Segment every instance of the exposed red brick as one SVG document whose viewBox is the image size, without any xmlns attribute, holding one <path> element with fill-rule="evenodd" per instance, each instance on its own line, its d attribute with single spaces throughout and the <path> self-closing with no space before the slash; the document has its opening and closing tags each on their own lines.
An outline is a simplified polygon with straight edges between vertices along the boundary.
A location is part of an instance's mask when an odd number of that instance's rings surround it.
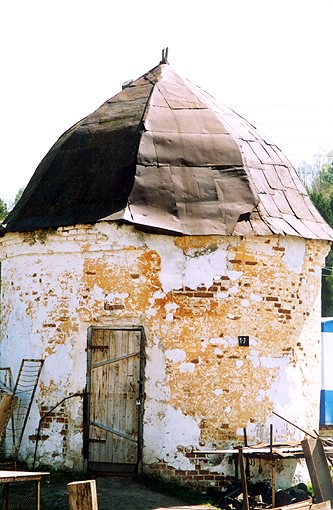
<svg viewBox="0 0 333 510">
<path fill-rule="evenodd" d="M 194 297 L 205 298 L 211 298 L 213 297 L 213 293 L 209 292 L 194 292 Z"/>
<path fill-rule="evenodd" d="M 114 304 L 114 305 L 107 303 L 104 304 L 104 309 L 107 310 L 121 310 L 125 308 L 126 307 L 122 304 Z"/>
</svg>

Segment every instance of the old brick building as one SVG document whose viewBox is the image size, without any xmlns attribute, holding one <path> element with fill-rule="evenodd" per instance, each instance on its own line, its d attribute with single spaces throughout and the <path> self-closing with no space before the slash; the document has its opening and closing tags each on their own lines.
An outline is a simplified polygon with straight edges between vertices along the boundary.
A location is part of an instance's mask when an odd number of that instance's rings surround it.
<svg viewBox="0 0 333 510">
<path fill-rule="evenodd" d="M 166 62 L 162 62 L 63 134 L 41 162 L 20 200 L 3 227 L 0 249 L 2 263 L 0 365 L 12 367 L 14 374 L 22 358 L 41 358 L 45 360 L 37 395 L 20 454 L 30 462 L 37 446 L 37 460 L 58 467 L 157 472 L 196 484 L 219 484 L 233 469 L 225 458 L 210 461 L 200 473 L 192 450 L 241 443 L 245 427 L 250 444 L 268 439 L 269 425 L 273 423 L 275 440 L 299 440 L 301 432 L 271 413 L 277 412 L 307 430 L 318 429 L 320 384 L 320 293 L 321 271 L 333 234 L 314 208 L 290 163 L 275 144 L 260 135 L 251 124 L 223 105 L 218 105 L 210 95 L 178 75 Z M 39 439 L 35 436 L 42 416 L 55 406 L 56 410 L 41 422 Z M 296 475 L 296 465 L 288 470 L 288 477 Z"/>
</svg>

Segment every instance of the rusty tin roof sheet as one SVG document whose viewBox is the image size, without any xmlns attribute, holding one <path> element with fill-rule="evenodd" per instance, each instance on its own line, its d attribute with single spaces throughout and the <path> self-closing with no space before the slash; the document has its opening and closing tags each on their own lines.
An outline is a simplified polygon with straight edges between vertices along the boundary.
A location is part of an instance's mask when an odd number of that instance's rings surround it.
<svg viewBox="0 0 333 510">
<path fill-rule="evenodd" d="M 101 221 L 127 221 L 150 231 L 187 235 L 290 235 L 313 239 L 333 239 L 333 232 L 313 206 L 293 167 L 275 144 L 259 134 L 255 127 L 226 106 L 218 104 L 208 93 L 181 77 L 168 64 L 162 63 L 129 85 L 90 115 L 76 124 L 63 134 L 38 166 L 22 197 L 5 222 L 7 231 L 21 231 Z"/>
</svg>

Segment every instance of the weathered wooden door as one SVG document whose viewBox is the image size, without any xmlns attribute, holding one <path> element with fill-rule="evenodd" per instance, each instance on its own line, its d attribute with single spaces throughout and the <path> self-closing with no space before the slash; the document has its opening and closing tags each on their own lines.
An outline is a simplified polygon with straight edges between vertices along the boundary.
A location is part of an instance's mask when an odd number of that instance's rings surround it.
<svg viewBox="0 0 333 510">
<path fill-rule="evenodd" d="M 88 338 L 88 381 L 87 385 L 88 431 L 87 445 L 88 469 L 92 471 L 125 472 L 137 472 L 141 456 L 142 433 L 143 395 L 143 332 L 141 328 L 135 329 L 123 329 L 91 328 Z"/>
</svg>

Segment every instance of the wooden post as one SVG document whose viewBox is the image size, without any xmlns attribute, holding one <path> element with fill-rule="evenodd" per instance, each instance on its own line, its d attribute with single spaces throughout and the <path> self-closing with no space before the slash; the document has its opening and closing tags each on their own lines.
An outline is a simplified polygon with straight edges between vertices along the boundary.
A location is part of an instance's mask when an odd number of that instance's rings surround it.
<svg viewBox="0 0 333 510">
<path fill-rule="evenodd" d="M 321 439 L 317 438 L 318 439 L 306 439 L 301 442 L 304 454 L 305 457 L 317 503 L 328 501 L 330 501 L 331 507 L 333 507 L 333 485 L 325 451 Z"/>
<path fill-rule="evenodd" d="M 67 485 L 69 500 L 69 510 L 98 510 L 97 494 L 96 487 L 96 480 L 89 480 L 87 481 L 80 481 L 68 483 Z"/>
<path fill-rule="evenodd" d="M 271 467 L 271 475 L 272 495 L 272 506 L 274 509 L 275 505 L 275 462 L 273 448 L 273 426 L 274 425 L 270 424 L 270 447 Z"/>
<path fill-rule="evenodd" d="M 250 510 L 249 504 L 248 491 L 246 472 L 244 460 L 243 450 L 242 446 L 238 448 L 239 454 L 238 453 L 239 462 L 242 488 L 243 496 L 243 510 Z"/>
</svg>

